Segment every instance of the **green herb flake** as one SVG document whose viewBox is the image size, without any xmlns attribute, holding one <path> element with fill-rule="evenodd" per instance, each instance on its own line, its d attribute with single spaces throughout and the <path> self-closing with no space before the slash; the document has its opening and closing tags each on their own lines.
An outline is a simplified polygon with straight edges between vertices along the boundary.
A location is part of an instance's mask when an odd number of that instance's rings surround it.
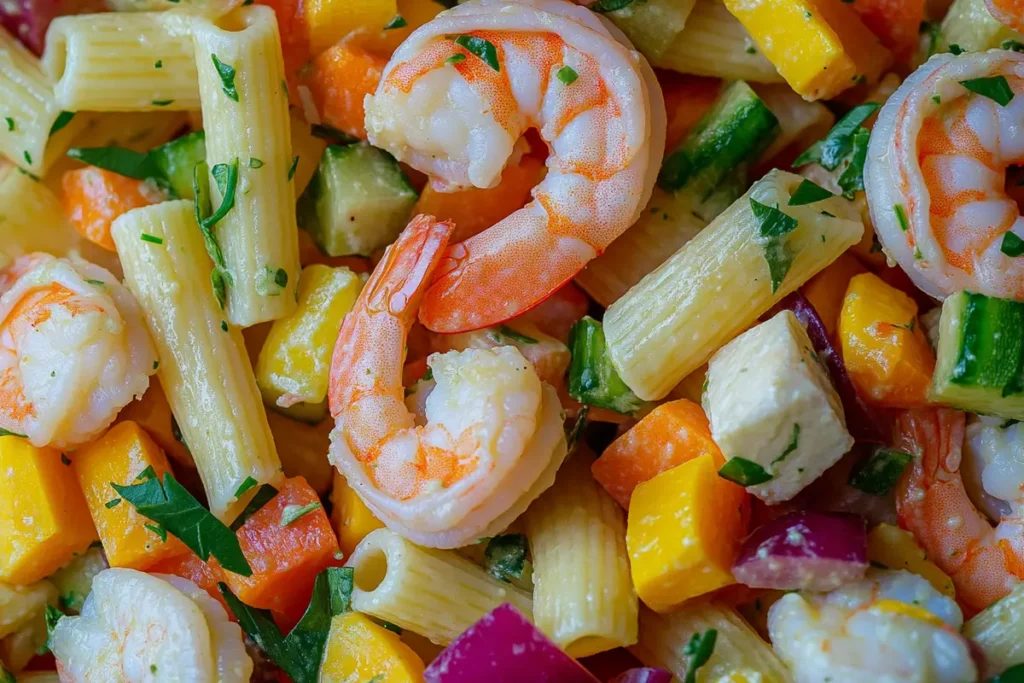
<svg viewBox="0 0 1024 683">
<path fill-rule="evenodd" d="M 258 158 L 252 157 L 248 160 L 248 165 L 250 169 L 258 169 L 264 166 L 264 162 Z"/>
<path fill-rule="evenodd" d="M 157 360 L 153 362 L 153 366 L 152 366 L 154 371 L 158 369 L 159 367 L 159 360 Z"/>
<path fill-rule="evenodd" d="M 570 66 L 567 65 L 560 68 L 556 74 L 557 78 L 565 85 L 570 85 L 576 81 L 579 77 L 578 73 Z"/>
<path fill-rule="evenodd" d="M 835 218 L 837 217 L 833 214 L 827 211 L 822 210 L 824 211 L 820 211 L 820 215 L 822 215 L 831 218 Z"/>
<path fill-rule="evenodd" d="M 167 531 L 162 525 L 156 524 L 152 524 L 146 523 L 144 527 L 160 537 L 162 542 L 167 542 Z"/>
<path fill-rule="evenodd" d="M 234 205 L 238 181 L 238 157 L 229 164 L 217 164 L 211 172 L 222 194 L 222 201 L 216 212 L 211 213 L 212 204 L 207 176 L 208 167 L 205 161 L 197 163 L 193 170 L 194 210 L 196 221 L 203 236 L 206 250 L 214 264 L 211 274 L 211 283 L 214 295 L 222 310 L 226 306 L 226 288 L 233 284 L 233 277 L 228 269 L 221 249 L 213 230 L 214 225 L 224 217 Z"/>
<path fill-rule="evenodd" d="M 400 627 L 392 623 L 385 620 L 386 621 L 382 621 L 380 625 L 384 628 L 398 635 L 402 635 L 403 631 Z"/>
<path fill-rule="evenodd" d="M 899 223 L 902 232 L 909 232 L 909 221 L 904 207 L 900 204 L 896 204 L 893 208 Z"/>
<path fill-rule="evenodd" d="M 455 38 L 454 42 L 482 60 L 495 71 L 500 72 L 500 64 L 498 60 L 496 47 L 489 41 L 475 36 L 467 35 L 460 35 Z"/>
<path fill-rule="evenodd" d="M 709 629 L 705 632 L 696 632 L 684 648 L 683 654 L 689 658 L 686 675 L 683 683 L 695 683 L 698 669 L 707 663 L 714 651 L 717 638 L 717 629 Z"/>
<path fill-rule="evenodd" d="M 450 64 L 456 64 L 465 61 L 466 57 L 465 54 L 460 52 L 452 55 L 445 60 L 445 63 Z"/>
<path fill-rule="evenodd" d="M 158 180 L 165 180 L 163 172 L 153 160 L 151 156 L 128 149 L 115 146 L 94 148 L 81 148 L 75 147 L 68 150 L 66 155 L 86 164 L 98 167 L 132 179 L 141 180 L 153 179 Z"/>
<path fill-rule="evenodd" d="M 15 120 L 11 117 L 5 117 L 4 120 L 6 121 L 9 133 L 15 131 Z"/>
<path fill-rule="evenodd" d="M 1024 240 L 1012 232 L 1005 232 L 1000 247 L 1000 251 L 1005 255 L 1015 258 L 1024 255 Z"/>
<path fill-rule="evenodd" d="M 784 236 L 796 229 L 798 221 L 776 208 L 767 206 L 751 198 L 750 203 L 753 214 L 758 224 L 758 230 L 757 241 L 762 247 L 765 260 L 768 266 L 773 294 L 778 291 L 790 268 L 794 257 L 784 242 Z"/>
<path fill-rule="evenodd" d="M 7 436 L 11 436 L 23 438 L 27 438 L 27 435 L 25 434 L 14 432 L 0 427 L 0 437 Z"/>
<path fill-rule="evenodd" d="M 312 502 L 306 505 L 288 505 L 283 508 L 279 525 L 281 527 L 286 527 L 312 512 L 323 507 L 318 500 L 317 502 Z"/>
<path fill-rule="evenodd" d="M 30 153 L 26 150 L 23 153 L 24 158 L 26 162 L 26 163 L 31 164 L 33 163 L 33 159 Z"/>
<path fill-rule="evenodd" d="M 66 127 L 75 116 L 75 112 L 61 111 L 55 120 L 49 132 L 49 136 L 53 136 L 57 132 Z"/>
<path fill-rule="evenodd" d="M 154 68 L 159 69 L 163 68 L 163 64 L 162 60 L 157 60 L 154 65 Z"/>
<path fill-rule="evenodd" d="M 159 245 L 162 245 L 164 242 L 163 238 L 146 233 L 141 233 L 139 238 L 143 241 Z"/>
<path fill-rule="evenodd" d="M 936 105 L 940 105 L 941 103 L 941 96 L 939 95 L 933 95 L 931 99 Z"/>
<path fill-rule="evenodd" d="M 835 171 L 843 161 L 853 153 L 855 137 L 864 122 L 869 118 L 881 107 L 880 103 L 868 102 L 853 108 L 832 128 L 825 138 L 815 143 L 794 161 L 793 166 L 801 166 L 812 163 L 820 163 L 826 170 Z"/>
<path fill-rule="evenodd" d="M 1001 673 L 994 677 L 987 679 L 985 683 L 1022 683 L 1024 680 L 1024 663 L 1017 664 L 1008 668 Z"/>
<path fill-rule="evenodd" d="M 234 496 L 236 499 L 241 497 L 245 493 L 254 487 L 258 484 L 257 480 L 251 476 L 247 476 L 240 486 L 236 490 Z"/>
<path fill-rule="evenodd" d="M 787 206 L 797 206 L 810 204 L 825 200 L 834 196 L 831 192 L 821 187 L 809 179 L 804 179 L 792 195 Z"/>
<path fill-rule="evenodd" d="M 172 99 L 168 100 L 153 100 L 152 103 L 153 106 L 163 107 L 171 104 L 175 101 Z"/>
<path fill-rule="evenodd" d="M 781 462 L 792 453 L 797 450 L 799 444 L 800 426 L 798 423 L 794 423 L 790 441 L 787 446 L 779 456 L 772 461 L 772 465 Z"/>
<path fill-rule="evenodd" d="M 257 491 L 243 510 L 229 527 L 232 532 L 237 532 L 251 516 L 260 510 L 278 494 L 278 490 L 270 484 L 263 484 Z"/>
<path fill-rule="evenodd" d="M 251 576 L 253 572 L 241 549 L 238 539 L 232 531 L 205 508 L 168 472 L 164 474 L 162 482 L 153 475 L 136 484 L 121 486 L 111 483 L 112 488 L 141 514 L 161 526 L 180 540 L 205 562 L 212 554 L 224 569 L 246 577 Z"/>
<path fill-rule="evenodd" d="M 902 475 L 907 465 L 914 459 L 910 453 L 879 447 L 862 466 L 853 471 L 849 479 L 849 485 L 866 493 L 877 496 L 884 496 L 888 494 Z"/>
<path fill-rule="evenodd" d="M 49 652 L 52 648 L 52 637 L 57 623 L 66 615 L 54 606 L 47 604 L 44 609 L 44 615 L 47 634 L 47 639 L 45 645 L 45 651 Z"/>
<path fill-rule="evenodd" d="M 290 167 L 288 171 L 287 178 L 288 182 L 292 180 L 296 172 L 299 160 L 299 156 L 295 156 Z"/>
<path fill-rule="evenodd" d="M 387 25 L 384 26 L 384 30 L 389 30 L 401 28 L 408 26 L 408 22 L 398 13 Z"/>
<path fill-rule="evenodd" d="M 949 44 L 949 52 L 955 56 L 958 56 L 964 53 L 965 51 L 960 45 L 956 44 Z"/>
<path fill-rule="evenodd" d="M 60 456 L 61 461 L 63 465 L 68 466 L 70 466 L 72 463 L 71 459 L 64 453 L 62 452 Z"/>
<path fill-rule="evenodd" d="M 504 534 L 492 538 L 488 541 L 485 551 L 485 556 L 488 572 L 497 579 L 506 582 L 522 578 L 527 556 L 527 538 L 521 534 Z"/>
<path fill-rule="evenodd" d="M 122 498 L 116 498 L 106 502 L 104 505 L 106 509 L 111 509 L 115 507 L 122 502 Z"/>
<path fill-rule="evenodd" d="M 310 128 L 310 132 L 313 137 L 326 140 L 335 144 L 347 145 L 360 142 L 359 138 L 348 134 L 332 126 L 323 123 L 319 124 L 312 124 Z M 460 54 L 464 60 L 464 55 Z"/>
<path fill-rule="evenodd" d="M 537 339 L 524 335 L 505 325 L 500 325 L 497 329 L 500 335 L 524 344 L 531 345 L 539 343 Z"/>
<path fill-rule="evenodd" d="M 150 668 L 151 673 L 156 674 L 158 670 L 158 669 L 157 665 L 151 663 Z"/>
<path fill-rule="evenodd" d="M 598 0 L 588 7 L 594 12 L 603 13 L 611 12 L 623 9 L 632 4 L 633 0 Z"/>
<path fill-rule="evenodd" d="M 569 453 L 573 452 L 581 437 L 588 423 L 587 417 L 588 417 L 590 406 L 584 405 L 579 412 L 573 425 L 566 435 L 567 447 Z"/>
<path fill-rule="evenodd" d="M 739 457 L 729 459 L 718 472 L 719 476 L 745 487 L 762 484 L 772 480 L 775 477 L 758 464 L 752 461 Z"/>
<path fill-rule="evenodd" d="M 221 62 L 215 54 L 211 54 L 212 61 L 220 78 L 222 85 L 222 90 L 227 97 L 236 102 L 239 102 L 239 96 L 235 84 L 236 71 L 231 65 Z"/>
<path fill-rule="evenodd" d="M 863 172 L 866 164 L 871 132 L 865 128 L 859 128 L 854 137 L 853 150 L 849 160 L 849 164 L 839 178 L 837 183 L 843 191 L 843 196 L 848 199 L 853 200 L 856 192 L 864 190 Z"/>
<path fill-rule="evenodd" d="M 991 99 L 1001 106 L 1006 107 L 1014 99 L 1014 93 L 1004 75 L 998 76 L 986 77 L 960 81 L 960 84 L 970 91 Z"/>
<path fill-rule="evenodd" d="M 1010 39 L 1011 40 L 1006 40 L 1001 43 L 1000 49 L 1005 50 L 1024 53 L 1024 43 L 1019 41 Z"/>
</svg>

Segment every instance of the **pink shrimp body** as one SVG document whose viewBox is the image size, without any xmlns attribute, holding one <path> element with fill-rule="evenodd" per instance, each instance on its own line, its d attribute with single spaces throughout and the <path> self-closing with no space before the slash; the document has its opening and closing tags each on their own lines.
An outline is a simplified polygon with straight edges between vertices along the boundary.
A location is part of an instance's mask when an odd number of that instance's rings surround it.
<svg viewBox="0 0 1024 683">
<path fill-rule="evenodd" d="M 574 276 L 637 219 L 652 191 L 664 148 L 665 114 L 660 88 L 644 58 L 624 44 L 625 38 L 592 12 L 561 0 L 475 0 L 447 11 L 413 33 L 393 55 L 375 95 L 366 98 L 366 126 L 370 141 L 430 176 L 437 190 L 495 186 L 522 133 L 534 127 L 551 148 L 546 178 L 533 190 L 533 201 L 480 234 L 448 248 L 420 310 L 421 322 L 434 331 L 450 333 L 476 329 L 503 322 L 533 307 Z M 460 35 L 494 50 L 481 57 L 454 41 Z"/>
<path fill-rule="evenodd" d="M 937 55 L 906 79 L 881 111 L 871 138 L 864 181 L 874 226 L 886 253 L 898 262 L 921 290 L 940 299 L 964 288 L 991 296 L 1024 300 L 1024 258 L 1007 255 L 1000 251 L 1005 234 L 1011 232 L 1024 239 L 1024 220 L 1015 201 L 1005 192 L 1006 170 L 1010 165 L 1024 163 L 1024 140 L 1019 133 L 1024 116 L 1024 55 L 1006 50 L 995 50 L 984 53 L 969 53 L 959 56 Z M 1005 106 L 994 99 L 967 90 L 962 81 L 1004 78 L 1014 96 Z"/>
<path fill-rule="evenodd" d="M 1009 593 L 1015 584 L 1024 578 L 1024 520 L 1019 516 L 1004 517 L 995 529 L 969 499 L 960 472 L 962 447 L 965 435 L 965 414 L 951 409 L 920 409 L 899 413 L 894 428 L 894 447 L 918 455 L 897 488 L 896 499 L 901 526 L 911 531 L 933 561 L 953 580 L 959 602 L 971 611 L 981 610 Z"/>
<path fill-rule="evenodd" d="M 331 436 L 330 459 L 373 512 L 392 529 L 422 546 L 457 547 L 502 530 L 553 482 L 554 474 L 567 452 L 557 391 L 543 383 L 519 351 L 511 346 L 433 354 L 428 359 L 434 386 L 425 400 L 426 424 L 419 424 L 409 406 L 421 403 L 420 392 L 406 398 L 402 380 L 406 336 L 416 317 L 417 308 L 448 241 L 453 226 L 418 215 L 385 254 L 342 325 L 332 360 L 329 400 L 336 427 Z"/>
<path fill-rule="evenodd" d="M 107 271 L 95 265 L 35 253 L 20 257 L 0 272 L 0 429 L 26 436 L 36 446 L 74 447 L 91 439 L 109 425 L 123 406 L 144 393 L 156 366 L 157 355 L 134 297 Z"/>
</svg>

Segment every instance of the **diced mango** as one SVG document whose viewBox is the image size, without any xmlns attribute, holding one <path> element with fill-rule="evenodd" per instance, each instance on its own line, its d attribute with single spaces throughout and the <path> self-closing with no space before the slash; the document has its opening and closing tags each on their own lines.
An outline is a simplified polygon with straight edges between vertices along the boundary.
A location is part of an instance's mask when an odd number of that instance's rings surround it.
<svg viewBox="0 0 1024 683">
<path fill-rule="evenodd" d="M 257 382 L 267 406 L 294 418 L 317 424 L 326 417 L 326 403 L 331 355 L 344 317 L 352 308 L 363 284 L 362 278 L 346 268 L 332 268 L 321 265 L 310 265 L 302 270 L 298 291 L 298 308 L 291 314 L 275 321 L 262 347 L 256 367 Z"/>
<path fill-rule="evenodd" d="M 950 597 L 955 599 L 955 589 L 951 578 L 936 565 L 927 559 L 927 554 L 911 533 L 889 524 L 881 523 L 868 534 L 868 560 L 894 570 L 906 570 L 922 577 L 929 581 L 935 589 Z"/>
<path fill-rule="evenodd" d="M 445 6 L 435 0 L 363 0 L 310 0 L 305 3 L 305 8 L 313 54 L 318 54 L 343 39 L 375 52 L 383 56 L 387 56 L 416 28 L 431 20 Z M 399 27 L 385 29 L 396 16 L 401 16 L 405 24 Z"/>
<path fill-rule="evenodd" d="M 664 472 L 635 488 L 630 504 L 627 527 L 627 546 L 630 555 L 632 576 L 639 598 L 652 609 L 659 612 L 668 611 L 689 599 L 712 591 L 734 582 L 731 567 L 736 558 L 740 541 L 745 535 L 748 504 L 744 489 L 718 476 L 717 471 L 724 461 L 720 455 L 708 453 Z"/>
<path fill-rule="evenodd" d="M 0 440 L 0 581 L 16 584 L 31 584 L 47 576 L 69 561 L 77 553 L 84 552 L 92 542 L 98 540 L 86 503 L 72 469 L 66 464 L 67 456 L 52 448 L 37 448 L 24 439 L 16 436 L 2 436 Z"/>
<path fill-rule="evenodd" d="M 708 453 L 723 458 L 719 448 L 713 440 L 709 423 L 702 407 L 684 398 L 660 405 L 612 443 L 592 465 L 593 476 L 623 508 L 628 509 L 630 499 L 636 486 L 671 468 Z"/>
<path fill-rule="evenodd" d="M 167 458 L 147 432 L 137 422 L 125 421 L 115 425 L 102 436 L 75 452 L 72 465 L 82 489 L 109 563 L 113 567 L 125 567 L 144 571 L 160 560 L 187 552 L 187 548 L 176 538 L 142 515 L 131 505 L 120 498 L 110 484 L 131 485 L 147 467 L 152 467 L 158 479 L 171 470 Z M 164 539 L 157 531 L 163 531 Z"/>
<path fill-rule="evenodd" d="M 917 317 L 918 305 L 906 294 L 884 282 L 877 275 L 866 273 L 851 278 L 844 300 L 839 327 L 843 359 L 850 377 L 858 392 L 864 399 L 881 406 L 896 408 L 914 408 L 926 404 L 936 359 Z"/>
<path fill-rule="evenodd" d="M 333 617 L 320 675 L 320 683 L 347 683 L 351 681 L 372 681 L 376 683 L 417 683 L 423 680 L 424 664 L 418 655 L 395 634 L 371 621 L 366 615 L 354 611 Z"/>
<path fill-rule="evenodd" d="M 807 100 L 829 99 L 859 83 L 876 81 L 891 61 L 890 53 L 864 25 L 855 12 L 840 0 L 725 0 L 726 7 L 744 26 L 762 51 L 793 89 Z"/>
<path fill-rule="evenodd" d="M 349 556 L 355 548 L 368 534 L 377 529 L 383 528 L 384 524 L 378 520 L 350 486 L 341 474 L 335 473 L 331 499 L 333 507 L 332 519 L 338 538 L 341 551 L 345 557 Z"/>
<path fill-rule="evenodd" d="M 118 415 L 118 421 L 132 421 L 138 423 L 167 455 L 179 465 L 194 469 L 195 463 L 187 446 L 184 442 L 164 392 L 156 376 L 150 378 L 150 385 L 141 399 L 129 403 Z"/>
<path fill-rule="evenodd" d="M 801 291 L 817 312 L 830 335 L 834 334 L 837 328 L 845 294 L 849 281 L 855 276 L 868 271 L 851 252 L 846 252 L 828 267 L 821 271 L 805 284 Z"/>
</svg>

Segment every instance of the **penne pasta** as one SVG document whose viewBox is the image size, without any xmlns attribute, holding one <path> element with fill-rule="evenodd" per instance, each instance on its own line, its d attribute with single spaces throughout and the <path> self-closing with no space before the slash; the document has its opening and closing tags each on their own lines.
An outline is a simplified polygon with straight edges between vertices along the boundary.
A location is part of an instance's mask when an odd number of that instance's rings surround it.
<svg viewBox="0 0 1024 683">
<path fill-rule="evenodd" d="M 203 481 L 211 511 L 221 519 L 233 519 L 243 501 L 236 499 L 236 491 L 250 477 L 260 484 L 278 481 L 282 477 L 280 462 L 240 331 L 226 323 L 212 293 L 209 261 L 205 253 L 202 235 L 195 223 L 192 202 L 182 200 L 131 210 L 113 222 L 112 234 L 125 272 L 125 282 L 142 308 L 159 353 L 158 377 Z"/>
<path fill-rule="evenodd" d="M 53 584 L 48 581 L 42 580 L 27 586 L 18 586 L 0 582 L 0 638 L 4 638 L 25 626 L 39 613 L 43 610 L 46 604 L 55 604 L 57 597 L 57 590 Z"/>
<path fill-rule="evenodd" d="M 220 206 L 226 196 L 234 196 L 233 205 L 214 228 L 231 279 L 227 287 L 227 317 L 233 325 L 245 327 L 284 316 L 296 308 L 296 287 L 299 277 L 298 242 L 293 181 L 297 163 L 291 151 L 288 103 L 277 23 L 272 8 L 251 5 L 227 16 L 218 25 L 206 20 L 196 20 L 193 33 L 195 61 L 198 67 L 213 208 Z M 237 167 L 237 184 L 232 188 L 229 171 L 223 194 L 214 177 L 217 168 Z"/>
<path fill-rule="evenodd" d="M 582 452 L 572 457 L 560 468 L 554 485 L 527 509 L 524 518 L 533 559 L 534 623 L 571 656 L 580 657 L 634 644 L 637 638 L 638 600 L 630 575 L 629 559 L 625 542 L 625 520 L 621 508 L 597 483 L 590 472 L 591 452 Z"/>
<path fill-rule="evenodd" d="M 208 16 L 220 16 L 229 12 L 241 3 L 237 0 L 105 0 L 105 4 L 112 10 L 116 12 L 155 12 L 171 10 L 187 11 L 204 14 Z"/>
<path fill-rule="evenodd" d="M 995 676 L 1011 666 L 1024 663 L 1024 585 L 1019 585 L 1012 593 L 975 616 L 964 624 L 963 633 L 979 647 L 984 655 L 986 667 L 983 673 L 985 677 Z"/>
<path fill-rule="evenodd" d="M 66 16 L 53 20 L 47 35 L 47 46 L 42 65 L 54 83 L 54 95 L 59 106 L 67 111 L 187 111 L 200 109 L 198 79 L 190 37 L 191 21 L 187 15 L 164 12 L 145 12 Z"/>
<path fill-rule="evenodd" d="M 437 644 L 446 645 L 488 612 L 502 603 L 509 602 L 529 618 L 533 611 L 532 600 L 528 593 L 493 578 L 477 565 L 450 551 L 430 550 L 416 546 L 388 529 L 379 529 L 368 534 L 345 563 L 354 569 L 353 609 L 387 621 L 423 636 Z"/>
</svg>

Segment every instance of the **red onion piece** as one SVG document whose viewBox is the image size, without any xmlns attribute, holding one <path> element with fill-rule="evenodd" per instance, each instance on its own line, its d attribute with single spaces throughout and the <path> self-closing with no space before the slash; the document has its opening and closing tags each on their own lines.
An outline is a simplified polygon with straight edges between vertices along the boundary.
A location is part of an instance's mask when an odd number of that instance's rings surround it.
<svg viewBox="0 0 1024 683">
<path fill-rule="evenodd" d="M 744 541 L 738 558 L 732 569 L 736 580 L 751 587 L 785 590 L 830 591 L 849 581 L 862 578 L 868 567 L 866 520 L 853 514 L 798 511 L 786 514 L 759 527 Z"/>
<path fill-rule="evenodd" d="M 664 669 L 649 667 L 644 668 L 636 668 L 625 671 L 609 683 L 672 683 L 672 673 Z"/>
<path fill-rule="evenodd" d="M 599 683 L 597 679 L 575 660 L 559 648 L 510 604 L 506 603 L 491 611 L 457 638 L 430 665 L 424 673 L 425 683 L 576 683 Z"/>
</svg>

